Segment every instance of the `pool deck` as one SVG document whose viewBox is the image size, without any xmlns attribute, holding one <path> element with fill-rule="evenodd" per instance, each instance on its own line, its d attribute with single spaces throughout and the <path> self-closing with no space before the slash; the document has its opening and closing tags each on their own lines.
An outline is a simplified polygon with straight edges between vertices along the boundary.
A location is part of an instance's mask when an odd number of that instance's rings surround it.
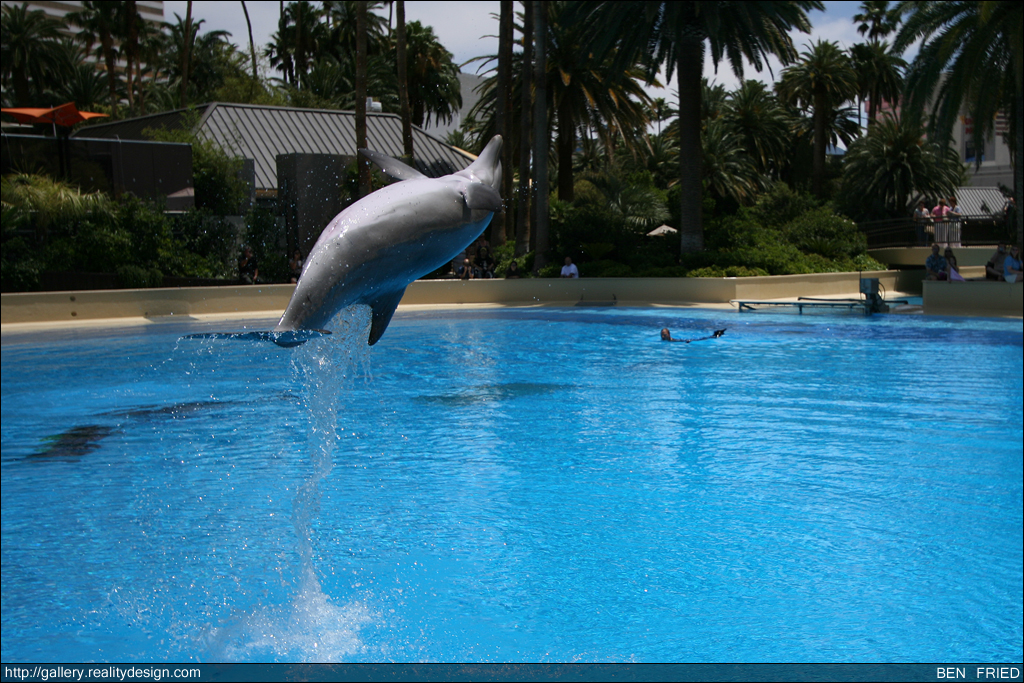
<svg viewBox="0 0 1024 683">
<path fill-rule="evenodd" d="M 859 298 L 859 278 L 878 278 L 888 299 L 923 295 L 923 306 L 897 307 L 893 312 L 949 315 L 1021 318 L 1024 303 L 1022 283 L 974 282 L 958 283 L 922 282 L 923 270 L 813 274 L 740 278 L 614 278 L 487 280 L 420 280 L 409 285 L 399 310 L 418 310 L 434 308 L 560 306 L 623 306 L 690 307 L 735 310 L 737 300 L 795 301 L 800 297 Z M 124 327 L 149 325 L 181 318 L 201 321 L 271 319 L 279 317 L 290 299 L 294 284 L 195 288 L 174 288 L 2 294 L 0 325 L 2 335 L 75 327 Z"/>
</svg>

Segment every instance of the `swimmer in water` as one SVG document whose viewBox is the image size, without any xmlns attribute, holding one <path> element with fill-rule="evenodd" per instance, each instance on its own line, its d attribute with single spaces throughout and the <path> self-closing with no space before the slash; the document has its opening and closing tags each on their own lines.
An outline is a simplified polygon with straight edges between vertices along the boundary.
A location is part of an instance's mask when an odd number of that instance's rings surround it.
<svg viewBox="0 0 1024 683">
<path fill-rule="evenodd" d="M 716 330 L 709 336 L 692 339 L 676 339 L 672 337 L 668 328 L 663 328 L 660 333 L 662 341 L 677 342 L 689 343 L 691 342 L 712 339 L 716 339 L 722 336 L 727 329 Z"/>
</svg>

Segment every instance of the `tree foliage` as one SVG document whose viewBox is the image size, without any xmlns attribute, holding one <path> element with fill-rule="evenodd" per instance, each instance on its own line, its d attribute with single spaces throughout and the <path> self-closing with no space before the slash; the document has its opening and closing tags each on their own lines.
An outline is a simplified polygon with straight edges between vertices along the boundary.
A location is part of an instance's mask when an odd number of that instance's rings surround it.
<svg viewBox="0 0 1024 683">
<path fill-rule="evenodd" d="M 838 199 L 841 206 L 847 214 L 862 220 L 909 215 L 912 204 L 922 196 L 931 198 L 952 196 L 965 179 L 964 165 L 953 147 L 927 138 L 923 126 L 908 113 L 900 117 L 885 117 L 869 130 L 868 134 L 851 145 L 845 159 L 845 167 Z"/>
</svg>

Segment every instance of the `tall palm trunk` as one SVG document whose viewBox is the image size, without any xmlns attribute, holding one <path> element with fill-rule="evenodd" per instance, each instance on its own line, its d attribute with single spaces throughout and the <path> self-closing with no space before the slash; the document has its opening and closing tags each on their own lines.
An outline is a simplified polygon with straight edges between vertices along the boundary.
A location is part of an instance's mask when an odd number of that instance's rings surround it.
<svg viewBox="0 0 1024 683">
<path fill-rule="evenodd" d="M 531 118 L 528 114 L 531 110 L 532 101 L 531 94 L 532 85 L 533 35 L 533 15 L 532 0 L 524 0 L 524 13 L 521 109 L 520 132 L 519 188 L 516 222 L 516 256 L 529 252 L 530 232 L 529 210 L 530 204 L 530 184 Z"/>
<path fill-rule="evenodd" d="M 704 247 L 702 224 L 702 151 L 700 135 L 701 127 L 702 74 L 704 54 L 704 37 L 695 31 L 687 32 L 680 29 L 677 56 L 677 73 L 679 88 L 679 137 L 681 200 L 680 236 L 682 253 L 701 251 Z"/>
<path fill-rule="evenodd" d="M 404 0 L 398 0 L 397 5 L 397 71 L 404 154 L 411 163 L 414 153 L 411 118 L 408 90 L 407 57 L 405 14 Z"/>
<path fill-rule="evenodd" d="M 502 136 L 504 143 L 502 149 L 502 168 L 503 172 L 500 192 L 506 207 L 510 205 L 511 179 L 511 128 L 512 124 L 511 75 L 513 20 L 513 0 L 502 0 L 500 4 L 499 27 L 498 80 L 498 97 L 496 103 L 496 132 Z M 508 236 L 509 212 L 505 209 L 494 216 L 491 226 L 491 241 L 496 247 L 504 244 Z"/>
<path fill-rule="evenodd" d="M 181 71 L 182 77 L 180 88 L 180 105 L 183 109 L 188 106 L 187 99 L 187 91 L 190 61 L 190 51 L 192 39 L 192 0 L 188 0 L 187 7 L 182 55 Z"/>
<path fill-rule="evenodd" d="M 108 79 L 110 102 L 113 119 L 118 117 L 117 109 L 118 99 L 116 89 L 116 59 L 113 44 L 113 38 L 110 32 L 106 30 L 101 37 L 101 45 L 103 50 Z"/>
<path fill-rule="evenodd" d="M 821 199 L 823 192 L 823 184 L 825 172 L 825 163 L 827 139 L 826 132 L 826 112 L 827 104 L 826 95 L 822 92 L 816 92 L 814 96 L 814 112 L 813 116 L 814 134 L 814 151 L 812 185 L 812 193 Z"/>
<path fill-rule="evenodd" d="M 127 0 L 124 5 L 125 36 L 126 40 L 123 47 L 126 65 L 127 100 L 130 116 L 135 110 L 135 103 L 133 83 L 133 73 L 138 51 L 138 28 L 137 21 L 139 21 L 136 0 Z"/>
<path fill-rule="evenodd" d="M 359 0 L 357 4 L 356 67 L 356 113 L 356 148 L 367 148 L 367 143 L 366 99 L 367 93 L 367 42 L 366 38 L 367 16 L 367 0 Z M 363 197 L 369 194 L 371 190 L 370 173 L 370 161 L 356 154 L 359 182 L 359 196 Z"/>
<path fill-rule="evenodd" d="M 558 197 L 560 201 L 570 202 L 574 201 L 573 175 L 572 170 L 572 158 L 575 146 L 574 127 L 568 98 L 564 97 L 558 108 L 557 137 L 558 171 Z"/>
<path fill-rule="evenodd" d="M 533 270 L 538 271 L 546 265 L 549 235 L 548 226 L 548 146 L 546 66 L 547 20 L 548 5 L 547 0 L 534 0 L 535 48 L 536 53 L 534 65 L 535 95 L 533 122 L 534 172 L 534 182 L 533 186 L 535 214 L 536 251 Z"/>
<path fill-rule="evenodd" d="M 257 58 L 255 52 L 251 20 L 244 0 L 240 0 L 247 25 L 252 65 L 252 81 L 250 85 L 249 98 L 251 104 L 253 99 L 258 76 L 257 67 Z"/>
</svg>

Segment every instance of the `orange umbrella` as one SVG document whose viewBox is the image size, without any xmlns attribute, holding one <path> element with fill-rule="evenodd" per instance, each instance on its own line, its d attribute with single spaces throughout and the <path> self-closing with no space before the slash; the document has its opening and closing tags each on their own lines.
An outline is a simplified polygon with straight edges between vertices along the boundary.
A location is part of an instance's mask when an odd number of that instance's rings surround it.
<svg viewBox="0 0 1024 683">
<path fill-rule="evenodd" d="M 46 123 L 68 127 L 93 118 L 109 116 L 107 114 L 79 111 L 73 101 L 59 106 L 51 108 L 2 108 L 2 113 L 9 114 L 15 118 L 18 122 L 31 124 Z"/>
</svg>

